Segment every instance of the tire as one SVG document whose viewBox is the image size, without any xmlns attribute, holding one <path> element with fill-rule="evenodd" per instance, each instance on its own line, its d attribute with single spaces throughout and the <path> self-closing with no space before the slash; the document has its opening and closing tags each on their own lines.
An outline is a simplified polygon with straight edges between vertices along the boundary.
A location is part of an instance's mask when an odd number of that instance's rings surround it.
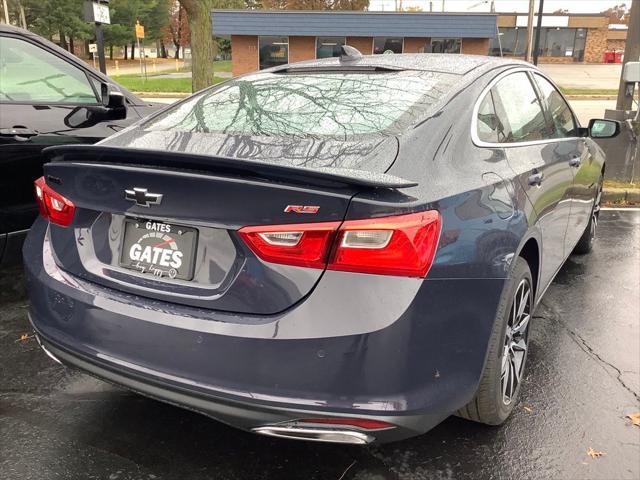
<svg viewBox="0 0 640 480">
<path fill-rule="evenodd" d="M 575 247 L 572 253 L 575 254 L 582 255 L 590 253 L 593 247 L 593 244 L 597 228 L 600 209 L 600 205 L 602 193 L 602 178 L 600 178 L 598 185 L 598 189 L 589 221 L 583 233 Z"/>
<path fill-rule="evenodd" d="M 516 404 L 525 370 L 528 348 L 529 328 L 533 305 L 533 285 L 531 273 L 527 262 L 518 256 L 513 271 L 506 283 L 498 309 L 489 343 L 487 358 L 478 388 L 472 401 L 456 412 L 457 416 L 488 425 L 500 425 L 507 419 Z M 513 321 L 514 305 L 517 309 L 524 304 L 523 310 L 517 312 Z M 519 325 L 514 335 L 513 324 Z M 529 296 L 523 300 L 521 296 Z M 513 375 L 517 371 L 518 375 Z"/>
</svg>

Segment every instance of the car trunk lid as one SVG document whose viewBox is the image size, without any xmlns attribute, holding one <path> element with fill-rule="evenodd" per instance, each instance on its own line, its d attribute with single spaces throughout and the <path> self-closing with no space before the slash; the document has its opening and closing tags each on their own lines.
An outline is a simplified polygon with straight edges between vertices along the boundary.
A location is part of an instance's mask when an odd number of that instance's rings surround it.
<svg viewBox="0 0 640 480">
<path fill-rule="evenodd" d="M 172 152 L 98 146 L 53 147 L 47 151 L 52 161 L 44 166 L 46 183 L 72 202 L 76 209 L 72 225 L 67 228 L 52 224 L 49 232 L 53 253 L 60 267 L 81 278 L 126 292 L 195 307 L 261 315 L 274 314 L 292 306 L 310 292 L 324 270 L 273 264 L 260 260 L 242 240 L 236 231 L 244 226 L 290 224 L 302 222 L 342 222 L 353 194 L 365 189 L 406 187 L 413 183 L 378 172 L 326 167 L 303 168 L 273 163 Z M 305 211 L 308 206 L 320 208 Z"/>
</svg>

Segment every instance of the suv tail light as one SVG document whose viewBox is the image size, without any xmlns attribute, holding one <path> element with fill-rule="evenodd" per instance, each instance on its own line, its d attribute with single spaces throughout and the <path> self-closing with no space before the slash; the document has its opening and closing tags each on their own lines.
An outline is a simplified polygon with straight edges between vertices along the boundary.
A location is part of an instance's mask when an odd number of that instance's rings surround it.
<svg viewBox="0 0 640 480">
<path fill-rule="evenodd" d="M 75 211 L 75 207 L 73 203 L 58 193 L 46 184 L 44 177 L 40 177 L 34 182 L 36 198 L 40 213 L 44 218 L 55 224 L 60 225 L 65 227 L 71 225 Z"/>
<path fill-rule="evenodd" d="M 283 264 L 354 272 L 415 277 L 425 277 L 432 264 L 440 233 L 440 214 L 436 211 L 425 211 L 416 213 L 362 220 L 349 220 L 342 223 L 332 222 L 269 226 L 245 227 L 239 230 L 240 235 L 257 256 L 268 262 Z"/>
</svg>

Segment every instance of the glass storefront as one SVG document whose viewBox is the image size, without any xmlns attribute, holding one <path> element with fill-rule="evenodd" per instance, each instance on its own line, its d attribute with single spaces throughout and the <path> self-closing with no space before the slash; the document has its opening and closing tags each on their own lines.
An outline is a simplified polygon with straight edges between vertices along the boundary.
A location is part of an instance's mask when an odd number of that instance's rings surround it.
<svg viewBox="0 0 640 480">
<path fill-rule="evenodd" d="M 339 48 L 347 43 L 345 37 L 316 37 L 316 59 L 335 57 L 339 57 L 341 54 L 341 48 Z"/>
<path fill-rule="evenodd" d="M 288 37 L 268 36 L 259 36 L 259 63 L 260 69 L 263 69 L 288 63 L 289 49 Z"/>
<path fill-rule="evenodd" d="M 577 28 L 546 27 L 541 29 L 540 41 L 538 54 L 542 57 L 568 57 L 572 58 L 576 61 L 582 61 L 584 57 L 584 52 L 586 40 L 586 29 Z M 526 51 L 527 37 L 527 28 L 500 28 L 500 39 L 497 37 L 491 40 L 490 49 L 490 55 L 500 56 L 500 44 L 501 44 L 503 56 L 510 56 L 523 57 Z M 535 28 L 534 30 L 534 43 L 535 41 Z"/>
<path fill-rule="evenodd" d="M 430 49 L 431 53 L 461 53 L 461 44 L 462 42 L 460 38 L 431 38 L 431 47 Z"/>
<path fill-rule="evenodd" d="M 392 53 L 399 54 L 403 52 L 403 37 L 374 37 L 374 43 L 373 54 L 379 54 Z"/>
</svg>

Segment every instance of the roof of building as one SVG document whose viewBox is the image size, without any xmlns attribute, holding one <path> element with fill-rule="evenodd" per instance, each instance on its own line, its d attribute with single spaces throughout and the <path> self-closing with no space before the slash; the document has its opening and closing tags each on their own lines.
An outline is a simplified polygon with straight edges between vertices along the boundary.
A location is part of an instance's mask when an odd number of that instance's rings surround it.
<svg viewBox="0 0 640 480">
<path fill-rule="evenodd" d="M 393 12 L 309 11 L 223 10 L 212 10 L 213 33 L 220 36 L 237 35 L 287 36 L 348 36 L 371 37 L 377 36 L 400 37 L 437 37 L 490 38 L 496 37 L 497 23 L 497 15 L 486 13 L 405 13 Z"/>
</svg>

